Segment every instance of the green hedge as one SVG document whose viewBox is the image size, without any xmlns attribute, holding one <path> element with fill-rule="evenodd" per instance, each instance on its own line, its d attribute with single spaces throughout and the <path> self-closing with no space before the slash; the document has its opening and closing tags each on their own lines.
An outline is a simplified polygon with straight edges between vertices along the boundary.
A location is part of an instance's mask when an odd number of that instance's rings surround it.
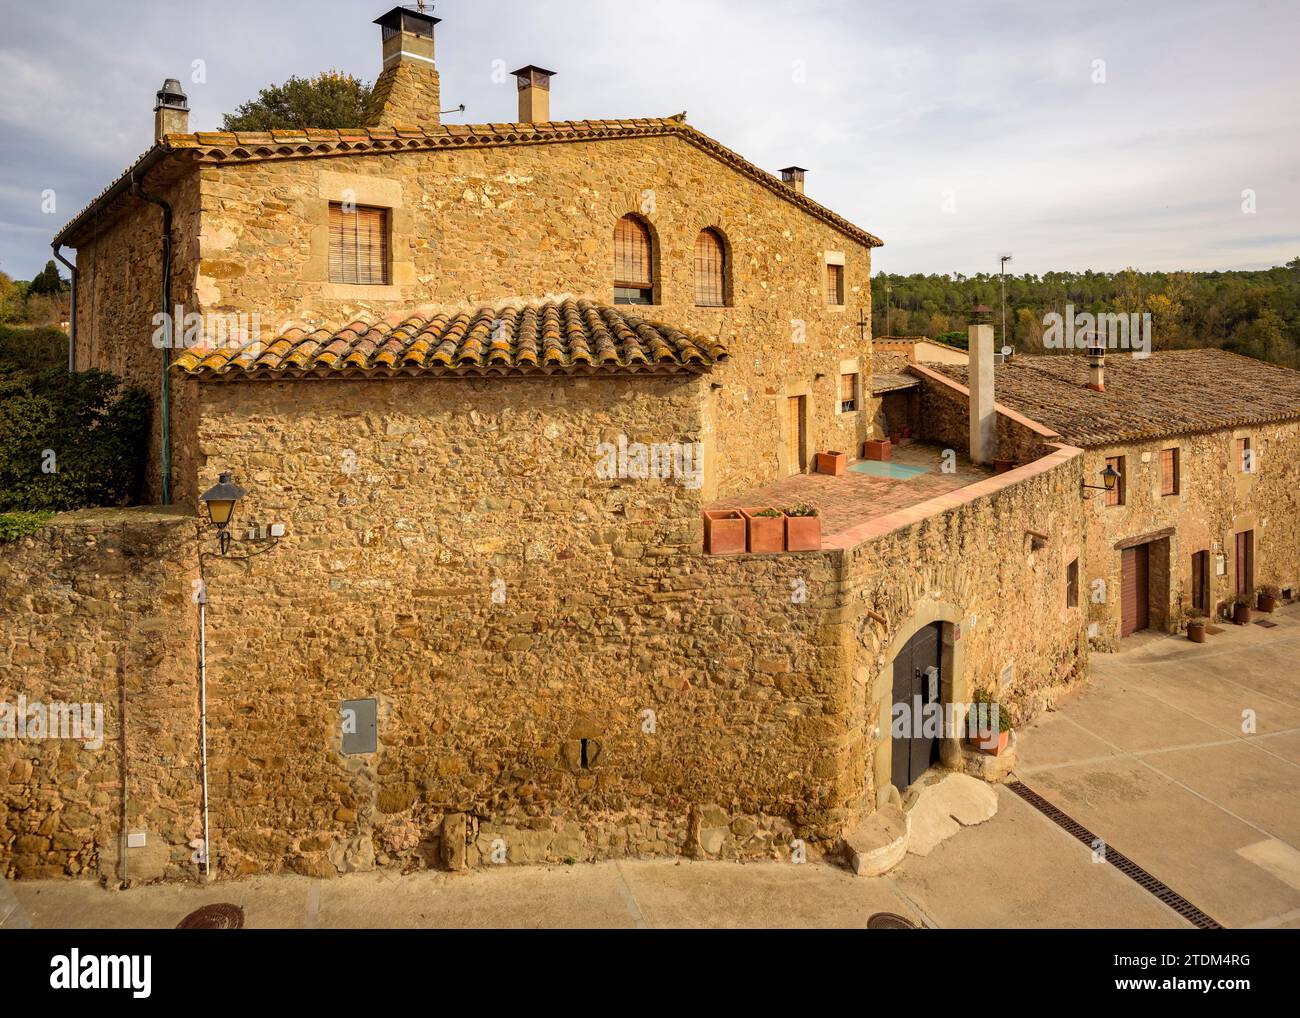
<svg viewBox="0 0 1300 1018">
<path fill-rule="evenodd" d="M 0 375 L 16 372 L 37 373 L 67 365 L 68 335 L 60 329 L 50 326 L 22 326 L 0 325 Z"/>
<path fill-rule="evenodd" d="M 31 372 L 0 363 L 0 513 L 50 511 L 132 504 L 139 499 L 147 453 L 151 418 L 151 398 L 142 388 L 124 387 L 114 375 L 98 371 L 70 374 L 63 367 Z"/>
</svg>

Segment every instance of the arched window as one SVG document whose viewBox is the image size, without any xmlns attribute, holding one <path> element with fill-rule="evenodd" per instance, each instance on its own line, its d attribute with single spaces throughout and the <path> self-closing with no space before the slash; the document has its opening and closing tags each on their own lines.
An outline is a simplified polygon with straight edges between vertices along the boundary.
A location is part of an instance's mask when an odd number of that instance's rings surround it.
<svg viewBox="0 0 1300 1018">
<path fill-rule="evenodd" d="M 636 216 L 629 214 L 621 219 L 616 226 L 614 238 L 615 269 L 614 274 L 615 304 L 653 304 L 654 297 L 652 240 L 648 227 Z"/>
<path fill-rule="evenodd" d="M 726 261 L 725 246 L 719 233 L 712 229 L 705 229 L 697 237 L 694 256 L 695 302 L 697 307 L 721 307 L 726 305 Z"/>
</svg>

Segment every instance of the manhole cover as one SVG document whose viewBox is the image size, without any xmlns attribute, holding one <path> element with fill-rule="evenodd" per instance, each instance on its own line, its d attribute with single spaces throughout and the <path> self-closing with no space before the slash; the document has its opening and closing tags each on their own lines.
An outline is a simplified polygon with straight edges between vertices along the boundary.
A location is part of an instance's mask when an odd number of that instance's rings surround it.
<svg viewBox="0 0 1300 1018">
<path fill-rule="evenodd" d="M 1257 626 L 1268 629 L 1277 628 L 1278 624 L 1267 620 L 1260 620 L 1255 623 Z"/>
<path fill-rule="evenodd" d="M 178 924 L 177 929 L 241 929 L 244 924 L 244 914 L 241 907 L 231 904 L 211 904 L 203 907 L 189 914 Z"/>
<path fill-rule="evenodd" d="M 917 929 L 917 926 L 902 916 L 890 913 L 877 913 L 870 917 L 867 924 L 867 929 Z"/>
</svg>

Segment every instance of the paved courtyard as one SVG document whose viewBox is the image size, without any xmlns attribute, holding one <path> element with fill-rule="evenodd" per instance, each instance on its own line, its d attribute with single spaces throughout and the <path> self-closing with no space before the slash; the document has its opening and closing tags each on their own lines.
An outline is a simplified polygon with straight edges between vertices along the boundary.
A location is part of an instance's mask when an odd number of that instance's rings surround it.
<svg viewBox="0 0 1300 1018">
<path fill-rule="evenodd" d="M 568 867 L 496 869 L 462 875 L 370 873 L 325 882 L 301 876 L 268 877 L 216 885 L 154 886 L 113 893 L 86 881 L 0 882 L 0 927 L 171 927 L 203 903 L 230 902 L 244 907 L 249 927 L 560 927 L 863 927 L 872 914 L 891 911 L 921 925 L 949 928 L 1019 927 L 1190 928 L 1184 919 L 1001 785 L 996 817 L 963 829 L 922 856 L 911 854 L 882 879 L 859 879 L 832 865 L 626 862 Z M 1023 732 L 1016 777 L 1225 926 L 1300 927 L 1300 605 L 1274 614 L 1275 629 L 1227 627 L 1203 646 L 1153 633 L 1134 637 L 1121 654 L 1093 656 L 1093 681 Z M 1254 712 L 1256 735 L 1241 731 L 1244 711 Z"/>
</svg>

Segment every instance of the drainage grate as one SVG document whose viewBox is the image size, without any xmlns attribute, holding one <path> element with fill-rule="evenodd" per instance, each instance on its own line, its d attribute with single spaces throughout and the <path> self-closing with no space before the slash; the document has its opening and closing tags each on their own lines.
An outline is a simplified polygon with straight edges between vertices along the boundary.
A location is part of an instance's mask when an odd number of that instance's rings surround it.
<svg viewBox="0 0 1300 1018">
<path fill-rule="evenodd" d="M 178 925 L 176 929 L 241 929 L 244 924 L 244 913 L 241 907 L 231 904 L 213 904 L 202 907 L 186 916 Z"/>
<path fill-rule="evenodd" d="M 1278 624 L 1274 622 L 1266 620 L 1260 620 L 1255 623 L 1258 627 L 1269 629 L 1278 627 Z"/>
<path fill-rule="evenodd" d="M 917 926 L 902 916 L 890 913 L 878 913 L 871 916 L 867 923 L 867 929 L 917 929 Z"/>
<path fill-rule="evenodd" d="M 1203 929 L 1223 929 L 1216 920 L 1193 905 L 1172 889 L 1117 850 L 1107 844 L 1105 851 L 1106 861 L 1197 927 Z M 1101 839 L 1041 796 L 1018 781 L 1007 783 L 1008 788 L 1090 849 Z"/>
</svg>

